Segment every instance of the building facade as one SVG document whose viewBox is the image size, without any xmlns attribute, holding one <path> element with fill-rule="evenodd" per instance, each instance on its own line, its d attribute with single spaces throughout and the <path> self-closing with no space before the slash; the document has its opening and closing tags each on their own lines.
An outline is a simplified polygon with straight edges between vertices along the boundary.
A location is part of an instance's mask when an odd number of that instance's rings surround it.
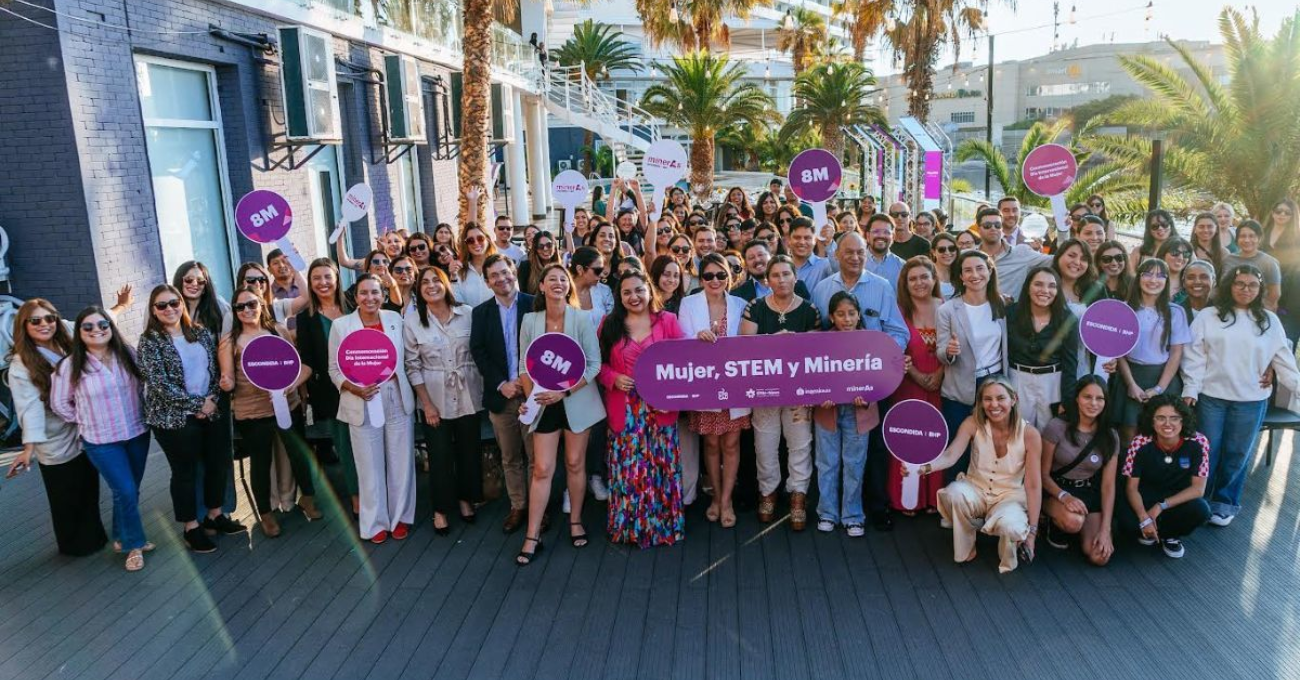
<svg viewBox="0 0 1300 680">
<path fill-rule="evenodd" d="M 334 254 L 327 240 L 339 217 L 340 201 L 348 186 L 366 181 L 375 193 L 370 215 L 344 231 L 348 250 L 357 258 L 371 248 L 376 235 L 390 229 L 430 230 L 440 221 L 455 223 L 457 207 L 456 129 L 459 123 L 460 4 L 380 0 L 24 0 L 0 13 L 0 128 L 0 223 L 9 233 L 10 288 L 17 297 L 49 297 L 68 317 L 90 303 L 111 303 L 113 292 L 129 283 L 142 299 L 187 259 L 206 262 L 221 295 L 231 295 L 233 272 L 241 261 L 262 261 L 269 248 L 242 237 L 234 227 L 234 206 L 249 190 L 272 189 L 287 198 L 295 214 L 289 238 L 305 260 Z M 507 137 L 496 140 L 513 194 L 508 211 L 520 224 L 548 209 L 544 114 L 537 88 L 535 51 L 521 38 L 521 19 L 512 26 L 494 26 L 494 94 Z M 302 69 L 334 89 L 309 84 L 305 99 L 287 98 L 283 77 L 293 57 L 278 27 L 301 27 L 323 38 L 315 46 L 329 49 L 300 55 Z M 404 83 L 406 104 L 424 109 L 404 123 L 427 131 L 427 142 L 394 139 L 391 101 L 385 57 L 409 57 Z M 328 144 L 290 139 L 289 114 L 295 102 L 327 129 Z M 121 326 L 132 337 L 143 328 L 144 304 L 138 303 Z M 536 172 L 526 173 L 525 156 L 537 159 Z"/>
</svg>

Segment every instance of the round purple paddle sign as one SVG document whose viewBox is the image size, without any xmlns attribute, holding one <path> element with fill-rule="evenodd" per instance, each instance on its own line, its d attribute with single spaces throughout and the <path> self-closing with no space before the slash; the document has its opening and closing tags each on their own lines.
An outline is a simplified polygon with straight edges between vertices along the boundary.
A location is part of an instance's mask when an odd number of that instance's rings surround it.
<svg viewBox="0 0 1300 680">
<path fill-rule="evenodd" d="M 797 155 L 789 166 L 789 180 L 792 191 L 802 200 L 811 203 L 819 203 L 827 201 L 834 197 L 840 186 L 842 179 L 842 167 L 834 154 L 823 149 L 808 149 Z"/>
<path fill-rule="evenodd" d="M 1022 177 L 1026 187 L 1032 192 L 1040 196 L 1047 197 L 1063 195 L 1073 184 L 1078 174 L 1077 160 L 1068 148 L 1058 144 L 1047 144 L 1036 148 L 1026 155 L 1022 168 Z"/>
<path fill-rule="evenodd" d="M 341 371 L 346 379 L 359 386 L 369 386 L 381 383 L 393 375 L 397 367 L 397 351 L 395 346 L 385 333 L 372 329 L 360 329 L 346 336 L 340 344 L 337 359 Z"/>
<path fill-rule="evenodd" d="M 237 204 L 235 218 L 237 227 L 248 239 L 261 243 L 273 243 L 285 237 L 288 233 L 292 224 L 292 210 L 287 200 L 278 193 L 267 190 L 255 190 L 243 196 Z"/>
<path fill-rule="evenodd" d="M 586 367 L 586 357 L 580 345 L 573 338 L 561 333 L 546 333 L 535 339 L 529 346 L 525 354 L 525 370 L 535 384 L 546 390 L 562 390 L 573 386 L 581 379 Z"/>
<path fill-rule="evenodd" d="M 1096 356 L 1111 359 L 1127 356 L 1136 346 L 1139 336 L 1139 322 L 1135 311 L 1122 301 L 1106 299 L 1095 302 L 1086 309 L 1080 319 L 1079 327 L 1080 337 L 1085 347 Z"/>
<path fill-rule="evenodd" d="M 301 367 L 301 360 L 295 347 L 285 339 L 274 335 L 265 335 L 254 339 L 245 347 L 241 355 L 241 366 L 248 379 L 254 386 L 267 391 L 277 391 L 286 389 L 292 385 L 299 375 Z"/>
<path fill-rule="evenodd" d="M 933 462 L 942 454 L 948 442 L 948 427 L 940 411 L 928 402 L 912 399 L 896 403 L 887 413 L 882 424 L 882 434 L 887 448 L 894 457 L 903 462 L 918 466 Z"/>
</svg>

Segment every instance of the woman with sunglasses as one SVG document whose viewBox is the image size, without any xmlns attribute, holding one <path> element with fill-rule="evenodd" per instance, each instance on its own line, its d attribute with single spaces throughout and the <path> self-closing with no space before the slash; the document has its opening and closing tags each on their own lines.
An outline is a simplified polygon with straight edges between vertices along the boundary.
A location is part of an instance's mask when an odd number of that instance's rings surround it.
<svg viewBox="0 0 1300 680">
<path fill-rule="evenodd" d="M 330 381 L 329 372 L 328 343 L 333 323 L 351 310 L 342 293 L 337 266 L 328 258 L 320 258 L 311 262 L 307 271 L 308 289 L 308 307 L 297 315 L 295 343 L 302 362 L 311 372 L 305 383 L 308 402 L 311 406 L 314 423 L 325 428 L 330 435 L 334 451 L 338 457 L 344 482 L 344 493 L 351 498 L 351 510 L 354 517 L 359 513 L 358 484 L 348 425 L 337 419 L 339 400 L 339 389 Z"/>
<path fill-rule="evenodd" d="M 1182 291 L 1181 282 L 1181 276 L 1185 266 L 1194 259 L 1193 248 L 1190 243 L 1179 236 L 1174 236 L 1164 242 L 1156 256 L 1165 262 L 1169 269 L 1170 285 L 1170 298 L 1172 303 L 1180 305 L 1185 297 Z"/>
<path fill-rule="evenodd" d="M 723 254 L 729 268 L 731 275 L 732 286 L 731 290 L 734 290 L 745 283 L 748 279 L 747 272 L 744 265 L 744 259 L 740 252 L 736 250 L 727 250 Z"/>
<path fill-rule="evenodd" d="M 458 260 L 461 268 L 450 272 L 455 298 L 473 307 L 494 297 L 484 278 L 483 265 L 488 256 L 497 252 L 492 239 L 478 224 L 472 222 L 466 224 L 461 233 L 458 248 Z"/>
<path fill-rule="evenodd" d="M 297 505 L 310 521 L 322 516 L 315 502 L 316 469 L 305 440 L 305 418 L 297 389 L 311 377 L 311 369 L 304 364 L 295 383 L 283 392 L 291 413 L 291 427 L 282 429 L 278 424 L 270 394 L 252 383 L 244 372 L 241 359 L 246 346 L 258 337 L 273 335 L 287 338 L 287 330 L 272 319 L 258 291 L 249 285 L 237 290 L 232 307 L 237 321 L 229 336 L 221 340 L 221 351 L 226 354 L 234 368 L 233 374 L 222 374 L 222 388 L 232 390 L 232 408 L 235 425 L 251 461 L 253 494 L 260 526 L 264 535 L 271 539 L 280 536 L 281 528 L 271 502 L 271 472 L 274 456 L 274 441 L 278 438 L 286 452 L 292 474 L 302 494 Z"/>
<path fill-rule="evenodd" d="M 363 260 L 363 271 L 376 277 L 381 283 L 385 291 L 390 290 L 394 283 L 390 270 L 391 259 L 381 250 L 371 250 Z M 355 306 L 356 282 L 344 292 L 345 299 L 350 306 Z"/>
<path fill-rule="evenodd" d="M 1289 198 L 1283 198 L 1274 204 L 1267 219 L 1260 248 L 1278 261 L 1282 276 L 1280 294 L 1275 305 L 1268 308 L 1276 311 L 1288 338 L 1294 343 L 1300 335 L 1300 209 L 1295 201 Z"/>
<path fill-rule="evenodd" d="M 1134 280 L 1128 266 L 1128 250 L 1118 241 L 1109 240 L 1102 243 L 1095 255 L 1096 267 L 1100 275 L 1101 280 L 1106 289 L 1106 294 L 1109 299 L 1127 300 L 1130 288 L 1134 286 Z"/>
<path fill-rule="evenodd" d="M 1277 310 L 1282 292 L 1283 273 L 1279 261 L 1259 248 L 1263 240 L 1264 231 L 1259 223 L 1253 220 L 1245 220 L 1238 225 L 1236 232 L 1236 241 L 1239 251 L 1223 257 L 1223 266 L 1227 271 L 1244 264 L 1252 265 L 1262 273 L 1263 290 L 1262 294 L 1264 307 L 1271 311 Z"/>
<path fill-rule="evenodd" d="M 1106 380 L 1094 375 L 1086 375 L 1078 380 L 1070 391 L 1075 396 L 1064 403 L 1063 414 L 1052 419 L 1042 431 L 1042 486 L 1044 493 L 1043 514 L 1047 516 L 1045 539 L 1055 549 L 1068 549 L 1067 535 L 1081 535 L 1080 549 L 1092 565 L 1101 566 L 1107 564 L 1114 550 L 1111 529 L 1115 506 L 1116 478 L 1120 448 L 1119 436 L 1108 423 Z"/>
<path fill-rule="evenodd" d="M 432 265 L 431 264 L 434 243 L 432 238 L 427 234 L 420 232 L 413 235 L 408 239 L 405 254 L 411 258 L 419 269 Z"/>
<path fill-rule="evenodd" d="M 754 240 L 761 241 L 768 245 L 769 252 L 774 255 L 787 255 L 785 244 L 775 226 L 769 223 L 763 223 L 756 228 L 754 234 Z"/>
<path fill-rule="evenodd" d="M 25 301 L 14 316 L 13 345 L 8 356 L 8 385 L 12 393 L 15 417 L 22 432 L 22 449 L 11 465 L 7 476 L 12 477 L 30 468 L 35 456 L 49 505 L 54 534 L 59 553 L 76 557 L 86 556 L 101 550 L 107 541 L 99 509 L 100 483 L 96 467 L 83 449 L 77 426 L 58 415 L 51 409 L 50 392 L 56 365 L 72 351 L 73 339 L 66 322 L 62 321 L 56 308 L 47 300 L 37 298 Z"/>
<path fill-rule="evenodd" d="M 1115 234 L 1114 228 L 1109 217 L 1104 198 L 1098 194 L 1094 194 L 1089 196 L 1085 202 L 1091 213 L 1102 220 L 1106 228 L 1106 240 L 1115 240 Z"/>
<path fill-rule="evenodd" d="M 651 262 L 660 255 L 668 253 L 668 244 L 672 237 L 679 232 L 679 223 L 675 217 L 669 213 L 665 212 L 660 217 L 656 224 L 655 239 L 647 239 L 647 249 L 644 256 Z"/>
<path fill-rule="evenodd" d="M 520 263 L 517 274 L 521 290 L 530 295 L 536 295 L 540 281 L 540 273 L 548 264 L 560 264 L 561 260 L 554 236 L 545 230 L 537 230 L 529 246 L 527 257 Z"/>
<path fill-rule="evenodd" d="M 975 405 L 978 386 L 995 375 L 1005 375 L 1008 371 L 1007 322 L 1005 304 L 997 285 L 997 273 L 988 255 L 976 249 L 959 253 L 951 271 L 957 278 L 954 282 L 954 296 L 941 305 L 936 316 L 936 346 L 940 360 L 945 365 L 941 387 L 941 408 L 950 436 L 954 436 L 960 426 L 970 415 Z M 949 481 L 966 468 L 967 457 L 957 460 Z"/>
<path fill-rule="evenodd" d="M 681 301 L 687 293 L 683 288 L 683 279 L 681 267 L 677 261 L 668 255 L 660 255 L 650 266 L 649 278 L 655 290 L 656 296 L 662 303 L 663 309 L 674 314 L 678 312 Z"/>
<path fill-rule="evenodd" d="M 950 298 L 954 293 L 954 287 L 951 281 L 951 268 L 960 250 L 956 236 L 948 232 L 940 232 L 935 234 L 930 244 L 931 251 L 930 258 L 940 293 L 939 297 L 943 300 Z"/>
<path fill-rule="evenodd" d="M 1197 213 L 1193 223 L 1191 242 L 1194 252 L 1194 258 L 1209 261 L 1217 269 L 1223 266 L 1222 257 L 1230 253 L 1222 243 L 1217 222 L 1213 213 L 1209 212 Z"/>
<path fill-rule="evenodd" d="M 777 212 L 776 216 L 772 223 L 775 224 L 779 232 L 784 235 L 788 235 L 789 231 L 792 227 L 795 221 L 802 216 L 798 209 L 787 205 L 781 205 Z"/>
<path fill-rule="evenodd" d="M 596 332 L 589 322 L 590 316 L 577 309 L 573 283 L 567 271 L 560 265 L 550 265 L 543 272 L 541 294 L 534 299 L 534 311 L 525 315 L 520 326 L 519 353 L 523 357 L 534 340 L 546 333 L 563 333 L 576 341 L 581 347 L 586 358 L 584 372 L 575 384 L 563 390 L 546 390 L 533 383 L 524 365 L 520 363 L 518 376 L 526 395 L 531 395 L 541 410 L 528 428 L 533 440 L 533 468 L 529 499 L 528 524 L 523 548 L 515 559 L 519 567 L 530 564 L 542 548 L 540 530 L 550 495 L 557 457 L 562 439 L 565 461 L 566 489 L 570 497 L 569 538 L 574 548 L 588 545 L 588 537 L 582 525 L 581 514 L 587 480 L 584 460 L 588 450 L 588 438 L 594 425 L 606 418 L 605 410 L 595 380 L 600 370 L 600 350 Z"/>
<path fill-rule="evenodd" d="M 1071 398 L 1069 391 L 1078 374 L 1078 319 L 1067 308 L 1060 278 L 1051 267 L 1035 267 L 1029 272 L 1017 302 L 1008 309 L 1007 317 L 1009 362 L 1010 366 L 1009 377 L 1019 396 L 1021 412 L 1028 423 L 1041 430 L 1059 412 L 1060 406 Z"/>
<path fill-rule="evenodd" d="M 76 331 L 70 351 L 56 368 L 51 381 L 49 404 L 52 411 L 65 421 L 76 424 L 85 453 L 112 491 L 114 552 L 127 554 L 124 565 L 127 571 L 138 571 L 144 568 L 143 553 L 153 549 L 153 544 L 147 542 L 139 507 L 139 487 L 145 471 L 150 438 L 143 414 L 140 372 L 132 352 L 122 339 L 108 313 L 97 305 L 82 310 L 74 324 Z"/>
<path fill-rule="evenodd" d="M 1129 257 L 1129 266 L 1130 272 L 1135 273 L 1138 265 L 1147 258 L 1156 258 L 1161 247 L 1166 241 L 1175 235 L 1173 216 L 1167 211 L 1159 209 L 1147 212 L 1143 235 L 1141 243 L 1133 248 Z"/>
<path fill-rule="evenodd" d="M 1188 264 L 1182 272 L 1182 287 L 1185 295 L 1181 303 L 1189 319 L 1194 319 L 1200 311 L 1213 306 L 1217 274 L 1213 264 L 1206 260 L 1197 259 Z"/>
<path fill-rule="evenodd" d="M 691 238 L 685 234 L 677 234 L 670 238 L 668 246 L 664 252 L 673 258 L 679 265 L 682 278 L 681 286 L 688 294 L 698 287 L 696 264 L 693 251 Z"/>
<path fill-rule="evenodd" d="M 689 412 L 688 417 L 689 429 L 702 439 L 706 472 L 713 486 L 712 500 L 705 517 L 711 522 L 721 521 L 723 528 L 735 527 L 736 519 L 732 498 L 740 462 L 740 434 L 750 427 L 750 410 L 745 408 L 726 411 Z M 729 266 L 722 254 L 712 253 L 701 258 L 700 291 L 690 295 L 682 300 L 679 317 L 684 335 L 711 343 L 719 338 L 738 335 L 746 304 L 745 300 L 728 293 L 732 286 L 732 277 Z M 697 483 L 698 460 L 691 461 L 683 451 L 683 497 L 694 500 Z"/>
<path fill-rule="evenodd" d="M 261 294 L 267 309 L 271 312 L 276 323 L 285 324 L 308 305 L 305 296 L 277 299 L 272 292 L 272 284 L 274 280 L 264 266 L 256 262 L 245 262 L 237 271 L 235 282 L 236 288 L 250 286 Z M 223 318 L 221 336 L 228 334 L 233 327 L 236 318 L 228 312 Z M 301 273 L 294 272 L 294 285 L 299 291 L 307 288 L 306 282 Z"/>
<path fill-rule="evenodd" d="M 414 519 L 416 495 L 412 413 L 415 407 L 415 399 L 405 371 L 403 320 L 397 313 L 382 309 L 384 291 L 376 277 L 362 274 L 357 283 L 357 307 L 355 311 L 334 321 L 331 325 L 327 358 L 330 380 L 341 391 L 337 418 L 349 426 L 352 450 L 357 470 L 360 507 L 358 529 L 360 537 L 375 544 L 383 544 L 390 535 L 397 541 L 408 537 Z M 378 385 L 360 386 L 346 379 L 339 367 L 338 355 L 343 339 L 364 328 L 385 333 L 395 346 L 397 370 L 387 379 Z M 365 403 L 373 399 L 381 399 L 385 421 L 375 424 Z"/>
<path fill-rule="evenodd" d="M 1210 474 L 1206 494 L 1212 514 L 1208 522 L 1217 526 L 1228 526 L 1241 509 L 1241 497 L 1275 381 L 1266 375 L 1272 371 L 1277 381 L 1293 394 L 1300 392 L 1300 374 L 1297 370 L 1295 355 L 1276 314 L 1264 308 L 1262 298 L 1262 272 L 1250 265 L 1238 265 L 1226 273 L 1215 298 L 1213 309 L 1198 315 L 1191 325 L 1192 338 L 1183 357 L 1182 368 L 1185 381 L 1181 396 L 1196 409 L 1198 427 L 1209 441 Z"/>
<path fill-rule="evenodd" d="M 1122 380 L 1114 381 L 1118 406 L 1116 420 L 1126 444 L 1133 438 L 1143 404 L 1156 396 L 1167 393 L 1177 395 L 1182 389 L 1179 367 L 1185 346 L 1191 339 L 1188 321 L 1182 307 L 1171 303 L 1169 289 L 1169 269 L 1163 260 L 1149 258 L 1138 265 L 1137 280 L 1130 291 L 1127 303 L 1137 314 L 1139 325 L 1138 340 L 1134 350 L 1117 362 Z"/>
<path fill-rule="evenodd" d="M 467 523 L 474 523 L 476 516 L 473 506 L 483 500 L 482 459 L 479 444 L 479 412 L 482 408 L 483 380 L 470 354 L 471 307 L 456 302 L 446 275 L 436 268 L 425 268 L 420 274 L 415 310 L 404 318 L 405 370 L 422 410 L 425 441 L 429 447 L 431 503 L 434 509 L 433 524 L 438 536 L 449 533 L 448 518 L 458 501 L 460 518 Z"/>
<path fill-rule="evenodd" d="M 193 323 L 204 326 L 215 333 L 220 333 L 226 316 L 230 311 L 230 304 L 217 294 L 207 267 L 199 261 L 187 261 L 177 268 L 171 282 L 174 287 L 181 291 L 189 315 Z"/>
<path fill-rule="evenodd" d="M 392 260 L 390 267 L 393 283 L 388 290 L 388 297 L 382 308 L 404 314 L 414 309 L 416 296 L 415 289 L 415 282 L 418 268 L 412 257 L 401 255 Z"/>
<path fill-rule="evenodd" d="M 937 354 L 937 314 L 944 301 L 940 292 L 936 267 L 928 258 L 918 256 L 907 261 L 901 271 L 897 288 L 897 301 L 910 336 L 904 353 L 910 360 L 902 382 L 890 398 L 893 403 L 911 399 L 927 402 L 937 409 L 942 407 L 941 391 L 945 369 Z M 927 475 L 921 479 L 916 508 L 905 508 L 902 502 L 902 464 L 890 455 L 886 485 L 891 507 L 909 516 L 918 510 L 933 512 L 936 505 L 936 494 L 944 484 L 943 475 Z M 949 244 L 956 246 L 950 234 L 940 234 L 947 237 Z"/>
<path fill-rule="evenodd" d="M 167 458 L 172 473 L 170 487 L 175 519 L 182 524 L 183 541 L 195 553 L 209 553 L 217 550 L 208 533 L 238 534 L 246 529 L 223 512 L 227 479 L 232 457 L 230 425 L 218 405 L 220 371 L 216 358 L 216 341 L 211 331 L 190 321 L 179 291 L 166 283 L 152 290 L 149 301 L 150 316 L 137 346 L 137 360 L 143 380 L 145 419 Z M 196 474 L 200 461 L 205 471 L 202 484 L 203 503 L 206 512 L 201 525 L 195 496 Z"/>
</svg>

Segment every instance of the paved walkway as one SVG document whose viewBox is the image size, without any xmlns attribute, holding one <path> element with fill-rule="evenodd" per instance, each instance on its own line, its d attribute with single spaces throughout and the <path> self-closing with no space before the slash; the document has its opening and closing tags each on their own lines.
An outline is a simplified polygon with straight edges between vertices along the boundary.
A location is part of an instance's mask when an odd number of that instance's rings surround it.
<svg viewBox="0 0 1300 680">
<path fill-rule="evenodd" d="M 749 515 L 731 532 L 706 524 L 698 508 L 689 515 L 687 541 L 676 547 L 643 551 L 596 542 L 576 551 L 552 529 L 542 559 L 524 570 L 512 564 L 521 539 L 500 534 L 501 502 L 484 506 L 478 523 L 439 538 L 425 520 L 407 541 L 360 545 L 342 517 L 307 524 L 300 515 L 285 519 L 283 538 L 227 537 L 216 554 L 193 556 L 182 549 L 170 517 L 165 458 L 154 452 L 141 498 L 150 538 L 160 545 L 141 574 L 126 574 L 114 554 L 72 560 L 55 554 L 43 490 L 35 473 L 4 484 L 0 497 L 0 679 L 306 678 L 310 680 L 376 678 L 758 678 L 823 680 L 829 678 L 1300 678 L 1299 472 L 1292 468 L 1292 436 L 1287 434 L 1272 468 L 1258 463 L 1249 481 L 1247 510 L 1229 529 L 1204 528 L 1187 541 L 1187 556 L 1178 562 L 1126 541 L 1108 569 L 1089 568 L 1074 554 L 1043 548 L 1035 565 L 999 577 L 993 542 L 982 538 L 978 563 L 961 567 L 952 563 L 950 535 L 932 518 L 902 519 L 892 534 L 871 533 L 864 539 L 760 527 Z M 587 527 L 599 531 L 604 506 L 591 503 Z M 425 517 L 425 479 L 421 476 L 421 517 Z"/>
</svg>

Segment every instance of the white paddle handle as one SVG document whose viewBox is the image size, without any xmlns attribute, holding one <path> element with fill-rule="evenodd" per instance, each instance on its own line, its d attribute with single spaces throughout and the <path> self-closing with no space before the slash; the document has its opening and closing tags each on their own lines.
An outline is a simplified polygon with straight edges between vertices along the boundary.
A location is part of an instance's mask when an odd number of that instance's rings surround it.
<svg viewBox="0 0 1300 680">
<path fill-rule="evenodd" d="M 292 427 L 292 416 L 285 391 L 281 390 L 271 390 L 269 393 L 274 410 L 277 424 L 280 429 L 287 430 Z"/>
<path fill-rule="evenodd" d="M 382 427 L 385 423 L 386 419 L 382 399 L 382 391 L 375 395 L 372 399 L 366 402 L 366 406 L 368 415 L 369 425 L 373 427 Z"/>
</svg>

